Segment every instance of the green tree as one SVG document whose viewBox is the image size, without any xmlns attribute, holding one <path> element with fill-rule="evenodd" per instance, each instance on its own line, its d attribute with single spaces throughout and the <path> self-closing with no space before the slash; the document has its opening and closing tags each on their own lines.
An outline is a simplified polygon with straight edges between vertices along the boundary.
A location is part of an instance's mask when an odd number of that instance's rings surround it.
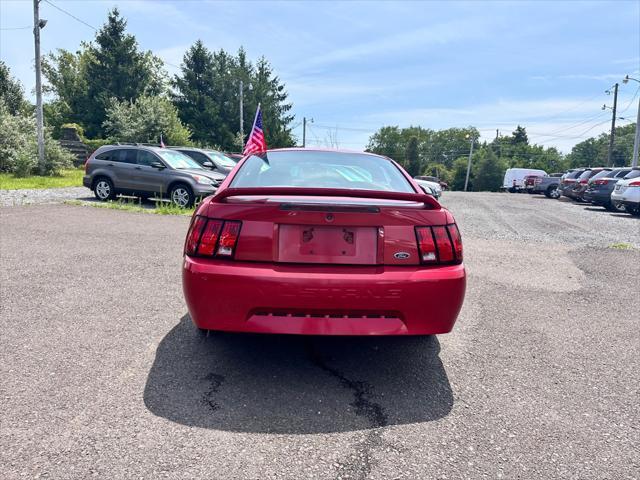
<svg viewBox="0 0 640 480">
<path fill-rule="evenodd" d="M 186 145 L 190 143 L 190 132 L 179 120 L 176 108 L 168 99 L 156 96 L 143 96 L 134 101 L 122 101 L 112 100 L 106 111 L 106 119 L 103 126 L 106 133 L 112 141 L 150 143 L 157 143 L 161 134 L 164 142 L 171 145 Z"/>
<path fill-rule="evenodd" d="M 222 49 L 212 54 L 201 41 L 197 41 L 185 54 L 180 72 L 173 80 L 174 91 L 172 98 L 182 120 L 193 132 L 193 140 L 201 144 L 217 145 L 226 150 L 238 150 L 239 116 L 239 89 L 241 79 L 243 84 L 243 115 L 245 135 L 249 133 L 258 104 L 261 103 L 266 140 L 270 148 L 293 146 L 294 142 L 290 127 L 293 117 L 290 113 L 292 106 L 287 100 L 288 94 L 266 59 L 262 58 L 254 65 L 247 59 L 245 50 L 241 48 L 236 56 L 231 55 Z"/>
<path fill-rule="evenodd" d="M 467 168 L 468 161 L 468 157 L 459 157 L 454 161 L 452 166 L 450 187 L 454 190 L 464 190 Z M 474 182 L 474 174 L 473 169 L 470 173 L 468 189 L 472 190 Z"/>
<path fill-rule="evenodd" d="M 474 178 L 473 188 L 477 191 L 497 191 L 500 189 L 506 168 L 504 162 L 499 159 L 491 148 L 483 147 L 473 156 L 472 160 L 473 164 Z"/>
<path fill-rule="evenodd" d="M 215 143 L 219 120 L 219 107 L 215 99 L 216 88 L 214 74 L 214 57 L 199 39 L 185 53 L 181 67 L 181 74 L 174 77 L 173 84 L 175 90 L 171 97 L 181 119 L 192 130 L 192 139 L 200 144 Z"/>
<path fill-rule="evenodd" d="M 407 144 L 405 157 L 406 159 L 405 167 L 407 171 L 412 177 L 418 175 L 420 172 L 420 162 L 418 154 L 418 138 L 414 136 L 410 138 Z"/>
<path fill-rule="evenodd" d="M 13 78 L 7 65 L 2 61 L 0 61 L 0 104 L 5 106 L 9 114 L 15 115 L 29 110 L 29 105 L 24 96 L 23 88 L 19 81 Z"/>
<path fill-rule="evenodd" d="M 46 118 L 57 126 L 62 123 L 77 123 L 83 126 L 89 138 L 103 135 L 102 125 L 106 116 L 106 109 L 113 98 L 119 101 L 131 101 L 143 95 L 161 95 L 166 89 L 166 74 L 163 69 L 162 61 L 149 52 L 140 51 L 134 35 L 126 33 L 126 21 L 115 7 L 108 15 L 107 21 L 96 35 L 94 43 L 82 43 L 78 52 L 74 53 L 64 50 L 60 50 L 47 56 L 43 64 L 43 72 L 47 81 L 46 92 L 54 94 L 54 98 L 45 110 Z"/>
<path fill-rule="evenodd" d="M 515 146 L 522 145 L 528 145 L 529 143 L 528 137 L 525 128 L 518 125 L 515 130 L 512 134 L 511 140 L 511 144 Z"/>
</svg>

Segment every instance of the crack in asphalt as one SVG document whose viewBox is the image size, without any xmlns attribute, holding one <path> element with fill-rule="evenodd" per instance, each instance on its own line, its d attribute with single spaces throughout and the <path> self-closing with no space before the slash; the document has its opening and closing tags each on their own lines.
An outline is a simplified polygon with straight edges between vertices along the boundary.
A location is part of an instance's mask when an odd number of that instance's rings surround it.
<svg viewBox="0 0 640 480">
<path fill-rule="evenodd" d="M 209 373 L 205 378 L 206 382 L 210 382 L 210 387 L 203 395 L 203 401 L 209 408 L 212 412 L 218 410 L 220 406 L 214 399 L 215 395 L 225 380 L 225 376 L 213 373 Z"/>
<path fill-rule="evenodd" d="M 372 470 L 374 462 L 373 457 L 373 450 L 388 445 L 382 438 L 383 428 L 388 425 L 388 417 L 383 407 L 369 398 L 372 392 L 372 386 L 366 382 L 350 379 L 338 370 L 328 365 L 324 359 L 311 342 L 307 346 L 309 358 L 314 365 L 337 379 L 344 388 L 351 390 L 354 396 L 354 400 L 351 404 L 355 409 L 355 414 L 367 419 L 372 428 L 355 448 L 355 454 L 350 455 L 348 460 L 337 463 L 338 472 L 335 478 L 364 479 L 368 478 Z"/>
</svg>

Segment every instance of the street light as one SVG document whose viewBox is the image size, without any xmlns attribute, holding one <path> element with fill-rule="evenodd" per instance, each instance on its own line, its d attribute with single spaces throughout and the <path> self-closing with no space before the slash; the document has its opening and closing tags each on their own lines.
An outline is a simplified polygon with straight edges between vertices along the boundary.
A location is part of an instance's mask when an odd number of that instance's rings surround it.
<svg viewBox="0 0 640 480">
<path fill-rule="evenodd" d="M 638 167 L 638 159 L 640 143 L 640 100 L 639 100 L 637 117 L 636 122 L 636 128 L 635 135 L 633 152 L 632 167 Z M 628 84 L 630 80 L 636 81 L 636 82 L 640 83 L 640 80 L 626 75 L 623 80 L 623 84 Z"/>
</svg>

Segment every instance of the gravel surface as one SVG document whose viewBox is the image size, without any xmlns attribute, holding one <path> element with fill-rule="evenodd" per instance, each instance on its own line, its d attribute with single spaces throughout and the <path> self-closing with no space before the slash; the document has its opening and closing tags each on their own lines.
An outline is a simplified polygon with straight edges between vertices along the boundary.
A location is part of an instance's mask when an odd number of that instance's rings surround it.
<svg viewBox="0 0 640 480">
<path fill-rule="evenodd" d="M 640 219 L 584 209 L 588 207 L 523 195 L 446 194 L 443 199 L 457 217 L 463 234 L 469 279 L 466 303 L 453 333 L 431 338 L 324 338 L 236 335 L 198 336 L 187 317 L 180 284 L 180 255 L 188 219 L 64 205 L 46 205 L 0 209 L 1 298 L 0 331 L 0 478 L 131 478 L 320 479 L 515 478 L 636 479 L 640 477 L 640 319 L 636 312 L 640 251 L 607 248 L 612 242 L 639 243 Z"/>
<path fill-rule="evenodd" d="M 86 187 L 69 187 L 67 188 L 37 189 L 0 190 L 0 206 L 13 206 L 33 204 L 43 204 L 58 203 L 72 199 L 78 199 L 93 198 L 92 194 Z"/>
</svg>

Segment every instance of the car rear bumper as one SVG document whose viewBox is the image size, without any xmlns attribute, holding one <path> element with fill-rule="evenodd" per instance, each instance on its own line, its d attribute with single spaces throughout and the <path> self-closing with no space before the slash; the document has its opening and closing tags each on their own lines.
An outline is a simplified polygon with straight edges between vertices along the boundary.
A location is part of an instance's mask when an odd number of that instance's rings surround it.
<svg viewBox="0 0 640 480">
<path fill-rule="evenodd" d="M 582 198 L 586 201 L 599 205 L 604 205 L 609 204 L 611 199 L 611 195 L 610 191 L 599 191 L 587 190 L 582 194 Z"/>
<path fill-rule="evenodd" d="M 344 266 L 294 265 L 225 261 L 185 257 L 183 264 L 183 288 L 189 312 L 195 325 L 204 329 L 245 332 L 322 335 L 421 335 L 447 333 L 452 329 L 463 303 L 466 285 L 466 273 L 463 265 L 436 267 Z"/>
<path fill-rule="evenodd" d="M 84 175 L 83 178 L 83 186 L 87 188 L 92 188 L 92 177 L 88 176 L 89 175 Z"/>
<path fill-rule="evenodd" d="M 622 191 L 618 191 L 614 190 L 611 194 L 611 199 L 626 204 L 635 205 L 640 204 L 640 187 L 627 187 Z"/>
</svg>

